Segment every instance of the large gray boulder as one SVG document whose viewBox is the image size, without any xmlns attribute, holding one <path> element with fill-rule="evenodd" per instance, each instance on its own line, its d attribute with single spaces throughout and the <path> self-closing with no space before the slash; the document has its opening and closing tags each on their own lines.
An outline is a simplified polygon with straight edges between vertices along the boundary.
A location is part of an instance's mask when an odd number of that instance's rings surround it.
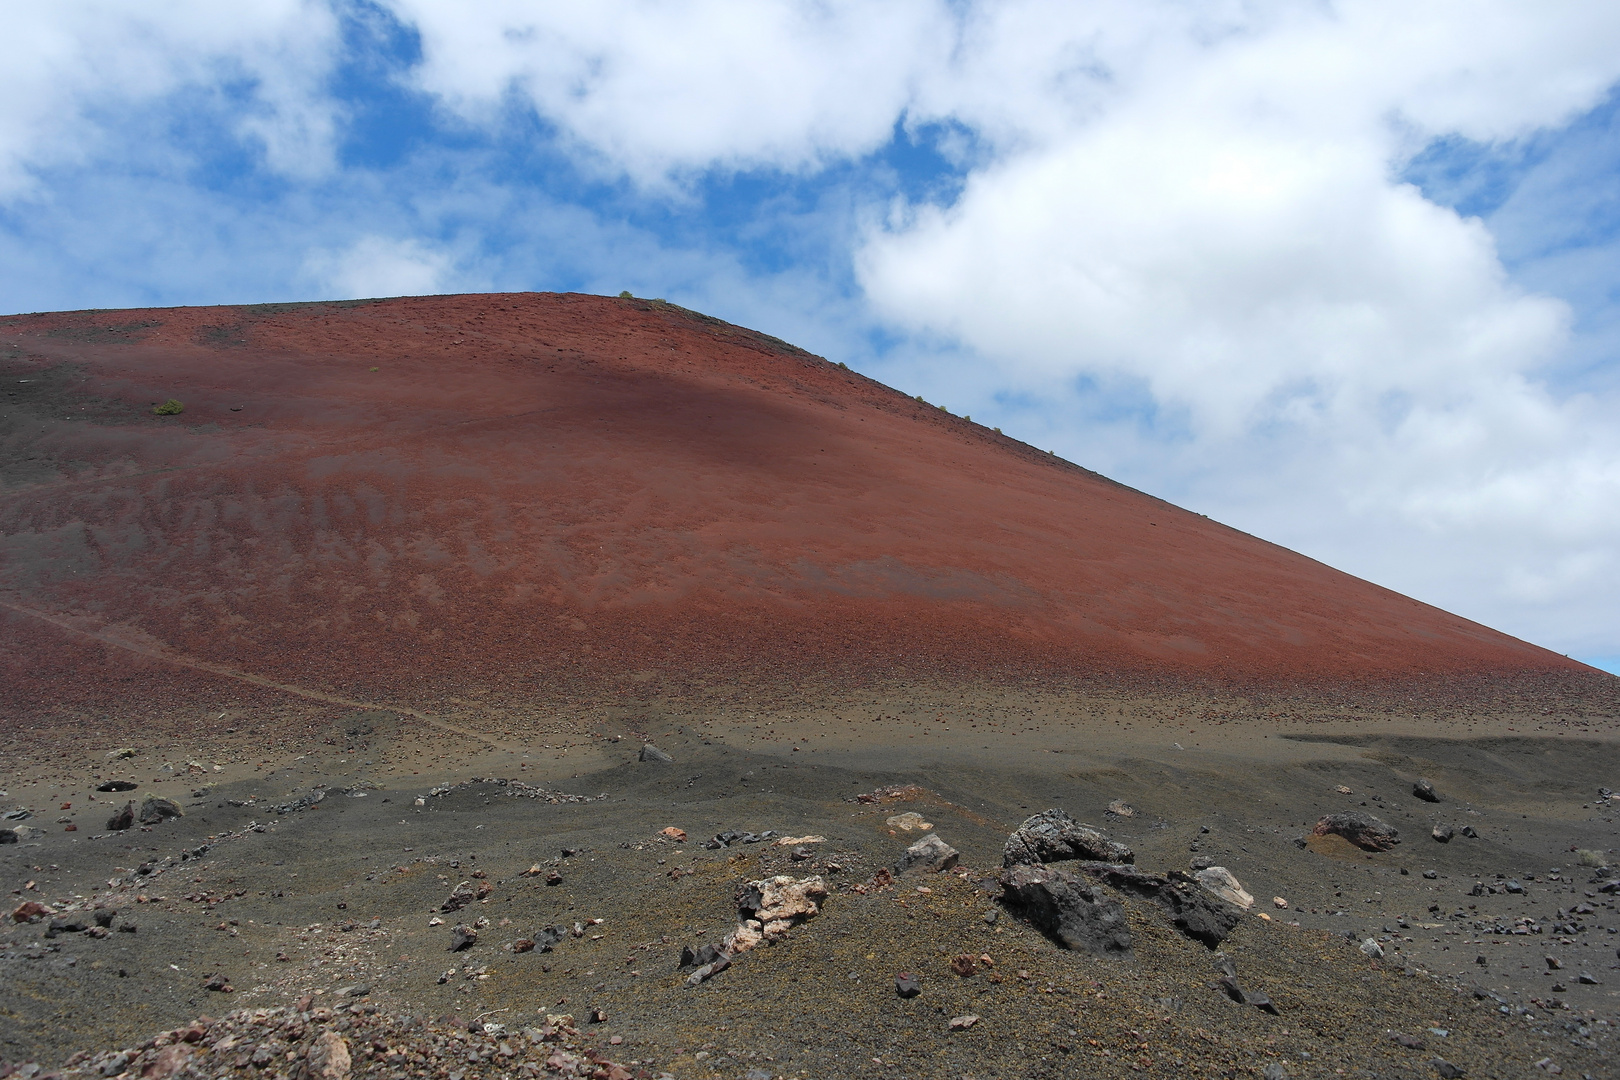
<svg viewBox="0 0 1620 1080">
<path fill-rule="evenodd" d="M 1134 862 L 1134 854 L 1128 847 L 1108 839 L 1099 831 L 1074 819 L 1062 809 L 1052 808 L 1028 818 L 1009 838 L 1004 847 L 1003 865 L 1010 868 L 1021 864 L 1050 863 L 1070 860 L 1093 861 L 1115 864 L 1128 864 Z"/>
<path fill-rule="evenodd" d="M 895 868 L 897 873 L 917 870 L 939 872 L 951 869 L 958 863 L 959 853 L 934 833 L 930 833 L 909 847 L 902 855 Z"/>
<path fill-rule="evenodd" d="M 1101 956 L 1130 956 L 1132 941 L 1125 910 L 1118 902 L 1107 898 L 1094 886 L 1063 870 L 1043 865 L 1017 864 L 1002 871 L 1003 900 L 1037 928 L 1066 948 Z"/>
</svg>

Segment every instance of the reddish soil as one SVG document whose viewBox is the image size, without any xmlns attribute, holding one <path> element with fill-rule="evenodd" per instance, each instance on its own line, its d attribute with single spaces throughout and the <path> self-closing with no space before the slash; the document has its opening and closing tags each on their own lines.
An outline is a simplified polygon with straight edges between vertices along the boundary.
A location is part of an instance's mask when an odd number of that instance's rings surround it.
<svg viewBox="0 0 1620 1080">
<path fill-rule="evenodd" d="M 393 693 L 459 682 L 543 690 L 571 678 L 653 679 L 753 672 L 789 678 L 935 672 L 974 677 L 1038 672 L 1268 681 L 1590 672 L 1582 665 L 1165 503 L 930 406 L 774 339 L 654 301 L 519 293 L 302 305 L 63 313 L 0 318 L 0 640 L 16 700 L 48 700 L 132 678 L 144 686 L 165 654 L 344 694 Z M 182 400 L 181 416 L 153 416 L 153 403 Z"/>
</svg>

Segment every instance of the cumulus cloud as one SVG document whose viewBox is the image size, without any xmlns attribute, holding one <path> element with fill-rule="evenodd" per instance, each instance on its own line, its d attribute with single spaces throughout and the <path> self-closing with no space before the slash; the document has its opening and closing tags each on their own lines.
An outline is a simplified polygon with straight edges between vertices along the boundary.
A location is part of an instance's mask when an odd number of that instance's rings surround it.
<svg viewBox="0 0 1620 1080">
<path fill-rule="evenodd" d="M 321 171 L 329 164 L 334 109 L 321 84 L 334 57 L 338 28 L 333 9 L 317 0 L 242 0 L 224 5 L 203 0 L 176 0 L 160 5 L 133 5 L 115 0 L 56 0 L 43 4 L 8 4 L 4 15 L 11 47 L 0 73 L 0 198 L 39 191 L 38 170 L 87 161 L 117 135 L 118 122 L 142 107 L 184 90 L 240 98 L 229 107 L 238 134 L 259 143 L 274 169 L 299 176 Z"/>
<path fill-rule="evenodd" d="M 450 254 L 409 238 L 389 238 L 365 235 L 341 251 L 314 251 L 305 262 L 305 272 L 325 297 L 347 299 L 423 295 L 446 292 L 455 275 L 455 260 Z"/>
<path fill-rule="evenodd" d="M 384 0 L 389 8 L 421 33 L 423 61 L 413 80 L 465 120 L 489 124 L 514 102 L 535 109 L 575 148 L 644 185 L 660 186 L 672 178 L 718 167 L 802 169 L 874 149 L 887 141 L 921 74 L 944 64 L 955 41 L 949 5 L 937 0 L 692 0 L 600 0 L 587 4 L 538 4 L 516 0 Z"/>
</svg>

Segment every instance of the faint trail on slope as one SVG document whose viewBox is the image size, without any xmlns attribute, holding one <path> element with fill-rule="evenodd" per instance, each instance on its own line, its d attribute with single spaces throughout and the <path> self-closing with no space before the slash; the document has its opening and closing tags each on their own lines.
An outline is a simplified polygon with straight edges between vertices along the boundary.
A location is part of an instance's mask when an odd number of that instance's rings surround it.
<svg viewBox="0 0 1620 1080">
<path fill-rule="evenodd" d="M 481 733 L 442 720 L 413 708 L 357 700 L 305 688 L 234 669 L 227 666 L 120 639 L 114 636 L 76 626 L 68 619 L 0 599 L 0 608 L 41 620 L 69 633 L 93 640 L 101 644 L 187 668 L 206 672 L 321 703 L 363 710 L 387 710 L 407 715 L 445 731 L 473 738 L 500 750 L 517 753 L 522 751 Z"/>
</svg>

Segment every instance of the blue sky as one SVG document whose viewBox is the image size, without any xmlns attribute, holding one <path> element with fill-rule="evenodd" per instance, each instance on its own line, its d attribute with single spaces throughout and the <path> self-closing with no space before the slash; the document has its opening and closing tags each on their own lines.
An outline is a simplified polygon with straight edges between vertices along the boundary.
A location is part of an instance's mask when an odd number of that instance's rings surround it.
<svg viewBox="0 0 1620 1080">
<path fill-rule="evenodd" d="M 179 0 L 158 10 L 64 0 L 3 16 L 25 49 L 0 77 L 0 304 L 7 311 L 528 289 L 654 294 L 781 336 L 1122 480 L 1409 594 L 1614 670 L 1620 659 L 1620 214 L 1620 15 L 1595 4 L 1249 2 L 1092 2 L 617 0 L 574 6 L 507 0 L 245 0 L 229 7 Z"/>
</svg>

